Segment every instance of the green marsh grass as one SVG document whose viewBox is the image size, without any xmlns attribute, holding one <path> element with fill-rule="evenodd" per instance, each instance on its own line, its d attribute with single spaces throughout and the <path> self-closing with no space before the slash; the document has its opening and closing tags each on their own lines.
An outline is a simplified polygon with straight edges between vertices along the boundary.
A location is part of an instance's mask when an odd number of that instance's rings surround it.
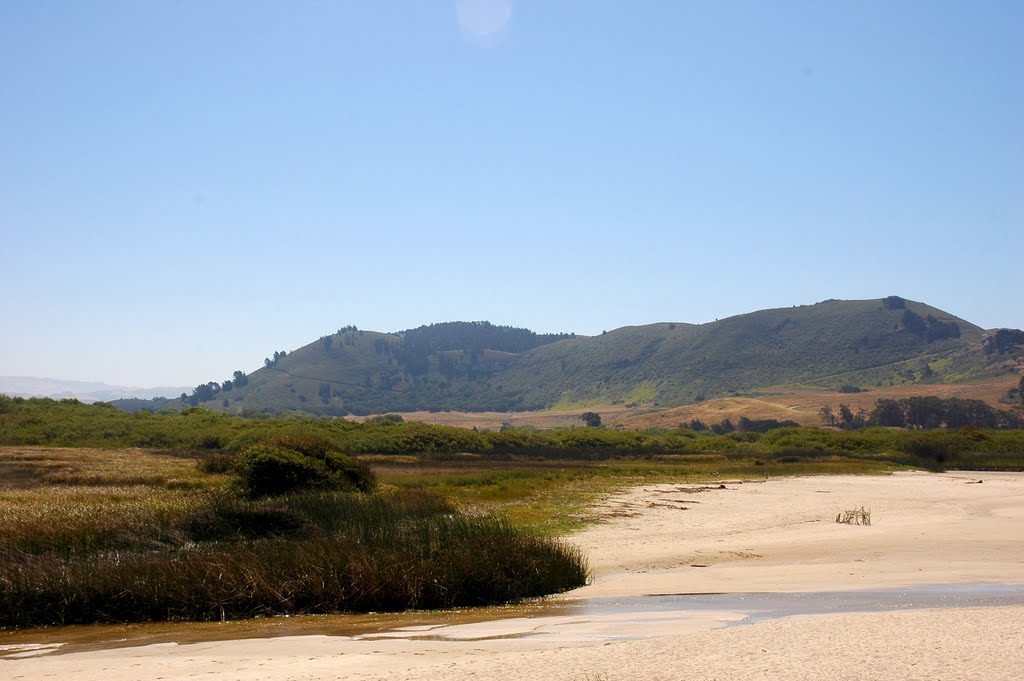
<svg viewBox="0 0 1024 681">
<path fill-rule="evenodd" d="M 728 454 L 664 455 L 594 461 L 537 459 L 493 460 L 483 459 L 441 460 L 425 455 L 415 460 L 389 464 L 378 459 L 376 467 L 379 481 L 399 489 L 428 491 L 448 499 L 465 512 L 499 514 L 515 525 L 540 536 L 561 536 L 578 530 L 598 519 L 589 507 L 601 497 L 624 487 L 646 484 L 735 480 L 762 480 L 768 477 L 816 474 L 879 474 L 907 468 L 889 461 L 851 458 L 826 452 L 815 452 L 792 460 L 784 455 L 735 453 Z"/>
<path fill-rule="evenodd" d="M 683 430 L 624 433 L 603 429 L 482 433 L 417 424 L 368 425 L 334 421 L 236 418 L 197 410 L 177 415 L 127 415 L 110 407 L 1 398 L 0 441 L 16 445 L 0 449 L 0 626 L 53 623 L 179 618 L 212 619 L 268 614 L 392 609 L 496 603 L 572 588 L 586 580 L 586 563 L 571 549 L 552 539 L 597 520 L 587 507 L 605 493 L 637 484 L 753 480 L 786 475 L 881 473 L 908 468 L 996 470 L 1024 470 L 1024 431 L 913 431 L 873 428 L 850 432 L 797 427 L 720 436 Z M 227 494 L 238 452 L 254 443 L 282 437 L 323 438 L 371 466 L 380 483 L 378 492 L 299 494 L 250 502 Z M 29 443 L 94 444 L 122 449 L 37 448 Z M 130 448 L 144 445 L 168 448 L 158 451 Z"/>
<path fill-rule="evenodd" d="M 494 516 L 461 513 L 448 500 L 422 490 L 387 489 L 375 494 L 330 492 L 297 494 L 254 501 L 232 496 L 216 486 L 184 489 L 156 482 L 150 485 L 47 485 L 30 475 L 21 486 L 0 489 L 0 626 L 12 626 L 177 619 L 210 620 L 278 614 L 393 610 L 499 604 L 582 586 L 587 576 L 586 562 L 575 549 L 549 538 L 538 537 Z M 51 455 L 47 450 L 37 450 L 41 459 L 0 449 L 0 461 L 31 466 Z M 94 451 L 86 456 L 98 467 L 103 455 Z"/>
</svg>

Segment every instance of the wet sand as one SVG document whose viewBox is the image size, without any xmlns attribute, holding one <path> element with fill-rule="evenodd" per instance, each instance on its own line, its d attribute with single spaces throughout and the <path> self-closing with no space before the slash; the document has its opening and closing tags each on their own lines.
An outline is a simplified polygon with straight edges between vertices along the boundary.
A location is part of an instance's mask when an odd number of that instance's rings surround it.
<svg viewBox="0 0 1024 681">
<path fill-rule="evenodd" d="M 25 658 L 0 658 L 0 677 L 12 679 L 73 678 L 126 679 L 465 679 L 763 679 L 767 678 L 904 679 L 1012 679 L 1024 668 L 1024 606 L 970 607 L 794 616 L 733 627 L 750 613 L 724 608 L 689 611 L 673 606 L 645 613 L 562 613 L 542 619 L 530 610 L 485 623 L 450 620 L 440 630 L 430 619 L 406 623 L 402 633 L 350 632 L 342 636 L 308 635 L 178 644 L 172 643 L 61 654 L 24 650 Z M 636 488 L 606 500 L 601 507 L 606 521 L 572 538 L 590 556 L 594 583 L 557 599 L 636 597 L 644 595 L 705 592 L 804 592 L 891 588 L 920 584 L 1024 584 L 1024 474 L 944 474 L 909 473 L 890 476 L 810 477 L 742 484 L 662 485 Z M 871 509 L 871 526 L 835 524 L 835 514 L 861 505 Z"/>
</svg>

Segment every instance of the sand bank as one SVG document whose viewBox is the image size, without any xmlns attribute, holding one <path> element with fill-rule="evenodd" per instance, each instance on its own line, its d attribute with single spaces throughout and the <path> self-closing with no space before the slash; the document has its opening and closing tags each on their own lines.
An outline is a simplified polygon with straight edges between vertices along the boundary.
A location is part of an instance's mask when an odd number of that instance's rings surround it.
<svg viewBox="0 0 1024 681">
<path fill-rule="evenodd" d="M 562 615 L 544 619 L 520 617 L 497 622 L 448 626 L 442 631 L 429 625 L 397 635 L 353 637 L 312 636 L 158 645 L 0 660 L 0 677 L 12 679 L 72 678 L 105 679 L 466 679 L 1013 679 L 1024 669 L 1024 606 L 802 616 L 729 627 L 744 615 L 736 612 L 654 613 L 644 617 Z M 995 582 L 1024 584 L 1024 474 L 907 474 L 865 477 L 810 477 L 760 482 L 646 486 L 627 491 L 602 503 L 605 522 L 571 539 L 590 555 L 594 582 L 559 599 L 598 596 L 634 596 L 653 593 L 840 590 L 921 584 Z M 836 513 L 860 506 L 871 509 L 870 527 L 835 524 Z"/>
<path fill-rule="evenodd" d="M 901 473 L 889 476 L 816 476 L 757 482 L 642 486 L 617 495 L 600 504 L 605 522 L 572 538 L 587 554 L 595 574 L 593 585 L 568 593 L 568 597 L 668 593 L 837 590 L 943 583 L 1024 582 L 1024 473 Z M 843 511 L 862 507 L 871 511 L 871 526 L 836 524 L 835 517 Z"/>
</svg>

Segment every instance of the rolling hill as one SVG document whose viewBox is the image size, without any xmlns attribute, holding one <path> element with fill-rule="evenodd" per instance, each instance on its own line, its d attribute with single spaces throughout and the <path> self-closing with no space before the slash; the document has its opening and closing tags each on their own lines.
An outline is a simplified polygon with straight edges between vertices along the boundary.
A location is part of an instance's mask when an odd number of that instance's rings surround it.
<svg viewBox="0 0 1024 681">
<path fill-rule="evenodd" d="M 704 324 L 662 323 L 616 329 L 593 337 L 533 332 L 481 322 L 448 322 L 390 334 L 347 327 L 288 353 L 278 353 L 256 372 L 227 381 L 198 387 L 189 402 L 214 410 L 240 413 L 299 411 L 330 415 L 425 411 L 507 412 L 546 409 L 577 409 L 592 405 L 643 405 L 656 408 L 682 406 L 722 397 L 755 395 L 782 386 L 824 390 L 875 389 L 906 384 L 943 384 L 986 378 L 1010 372 L 1005 353 L 986 352 L 983 343 L 988 334 L 981 328 L 934 307 L 894 296 L 884 299 L 852 301 L 830 300 L 816 304 L 758 311 Z M 182 407 L 182 401 L 119 401 L 124 409 Z"/>
<path fill-rule="evenodd" d="M 48 397 L 54 399 L 75 399 L 87 403 L 125 399 L 138 399 L 145 400 L 176 393 L 189 388 L 168 386 L 151 388 L 129 387 L 96 382 L 91 382 L 24 376 L 0 376 L 0 393 L 15 397 Z"/>
</svg>

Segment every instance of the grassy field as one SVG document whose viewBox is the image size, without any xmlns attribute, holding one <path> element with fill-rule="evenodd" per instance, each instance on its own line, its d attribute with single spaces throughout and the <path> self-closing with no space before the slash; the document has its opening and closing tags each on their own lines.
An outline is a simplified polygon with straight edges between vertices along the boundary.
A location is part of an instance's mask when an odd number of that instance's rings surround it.
<svg viewBox="0 0 1024 681">
<path fill-rule="evenodd" d="M 404 420 L 460 427 L 497 430 L 505 424 L 515 427 L 556 428 L 574 427 L 581 424 L 580 416 L 587 411 L 600 413 L 604 425 L 633 430 L 662 427 L 673 428 L 697 418 L 707 424 L 717 423 L 727 418 L 737 422 L 738 418 L 792 420 L 804 426 L 821 426 L 818 410 L 827 405 L 835 409 L 842 403 L 856 410 L 870 411 L 878 399 L 898 399 L 916 396 L 930 396 L 980 400 L 996 408 L 1006 409 L 1000 399 L 1021 380 L 1019 373 L 1009 373 L 1003 376 L 964 384 L 909 384 L 883 387 L 858 393 L 851 393 L 795 386 L 782 386 L 760 390 L 758 394 L 719 398 L 680 407 L 654 409 L 641 405 L 630 407 L 619 404 L 598 404 L 571 409 L 556 409 L 528 412 L 431 412 L 425 411 L 402 413 Z M 349 417 L 354 420 L 364 420 L 357 417 Z"/>
<path fill-rule="evenodd" d="M 510 428 L 488 431 L 392 420 L 364 423 L 324 418 L 242 418 L 195 409 L 180 413 L 126 413 L 107 404 L 0 398 L 0 548 L 0 626 L 179 619 L 204 620 L 274 614 L 430 608 L 502 603 L 574 588 L 586 582 L 586 561 L 556 538 L 595 520 L 589 509 L 592 501 L 618 487 L 653 482 L 711 482 L 797 474 L 874 473 L 912 466 L 934 470 L 1024 470 L 1024 430 L 963 428 L 921 430 L 878 427 L 843 430 L 791 427 L 721 433 L 681 428 L 619 429 L 587 427 L 552 429 Z M 908 402 L 907 407 L 945 414 L 940 405 Z M 983 417 L 992 409 L 979 403 L 971 407 Z"/>
<path fill-rule="evenodd" d="M 821 422 L 817 412 L 825 405 L 835 409 L 841 404 L 846 404 L 854 411 L 861 409 L 870 412 L 878 399 L 900 399 L 910 397 L 927 396 L 981 400 L 994 408 L 1005 409 L 1006 405 L 998 400 L 1020 380 L 1019 374 L 1013 373 L 997 378 L 966 384 L 911 384 L 885 387 L 853 393 L 785 386 L 766 390 L 755 396 L 742 396 L 718 399 L 688 406 L 641 413 L 635 412 L 621 420 L 624 427 L 636 429 L 655 427 L 672 427 L 695 418 L 708 423 L 719 422 L 728 417 L 735 421 L 741 416 L 753 419 L 765 419 L 792 420 L 806 426 L 820 426 Z"/>
<path fill-rule="evenodd" d="M 395 610 L 496 604 L 553 593 L 584 584 L 587 564 L 572 548 L 518 527 L 481 506 L 466 514 L 445 497 L 420 489 L 389 484 L 373 494 L 316 491 L 250 501 L 229 493 L 226 474 L 206 472 L 209 452 L 166 453 L 137 449 L 115 450 L 0 447 L 0 467 L 5 473 L 0 491 L 0 627 L 98 622 L 231 619 L 273 614 Z"/>
<path fill-rule="evenodd" d="M 196 465 L 196 453 L 192 451 L 177 454 L 167 451 L 154 451 L 135 448 L 118 449 L 5 447 L 0 449 L 0 491 L 14 487 L 38 488 L 42 485 L 58 485 L 66 488 L 89 485 L 110 486 L 143 485 L 171 489 L 206 488 L 220 486 L 227 477 L 202 472 Z"/>
<path fill-rule="evenodd" d="M 358 424 L 325 421 L 247 420 L 198 412 L 181 415 L 131 415 L 103 406 L 43 402 L 10 404 L 16 409 L 0 416 L 9 438 L 35 439 L 51 433 L 65 441 L 108 442 L 111 449 L 31 446 L 0 446 L 0 626 L 178 619 L 204 620 L 273 614 L 408 609 L 501 603 L 565 590 L 585 583 L 586 560 L 556 539 L 598 519 L 591 506 L 601 496 L 625 486 L 664 482 L 717 483 L 791 475 L 883 473 L 912 466 L 931 469 L 1024 470 L 1024 431 L 963 429 L 921 432 L 879 427 L 846 432 L 802 427 L 722 435 L 667 429 L 640 432 L 590 428 L 538 431 L 526 429 L 487 433 L 416 423 Z M 350 453 L 372 468 L 378 487 L 371 493 L 312 490 L 253 500 L 244 498 L 236 477 L 253 444 L 268 436 L 279 442 L 315 441 Z M 200 448 L 148 449 L 121 445 L 141 439 L 198 443 Z"/>
<path fill-rule="evenodd" d="M 209 455 L 201 452 L 175 454 L 139 449 L 112 450 L 76 448 L 1 447 L 0 468 L 5 473 L 0 490 L 0 548 L 36 554 L 60 554 L 170 546 L 184 541 L 187 521 L 208 512 L 212 504 L 224 503 L 228 475 L 202 472 L 197 464 Z M 440 508 L 446 512 L 458 509 L 473 517 L 496 517 L 533 535 L 559 537 L 595 520 L 587 506 L 604 494 L 625 486 L 663 482 L 712 482 L 730 479 L 759 479 L 784 475 L 880 473 L 904 467 L 889 461 L 847 458 L 831 455 L 801 458 L 735 454 L 667 455 L 597 461 L 423 454 L 363 456 L 380 479 L 382 495 L 391 499 L 444 500 Z"/>
<path fill-rule="evenodd" d="M 563 536 L 600 519 L 590 506 L 601 497 L 623 487 L 666 482 L 691 482 L 720 483 L 726 480 L 762 480 L 768 477 L 811 474 L 864 474 L 889 472 L 906 467 L 888 461 L 848 458 L 830 455 L 809 458 L 779 457 L 775 460 L 748 455 L 670 455 L 597 461 L 537 460 L 498 460 L 482 457 L 464 457 L 457 460 L 442 460 L 436 457 L 402 457 L 402 461 L 377 460 L 373 465 L 381 481 L 399 488 L 428 490 L 449 499 L 460 508 L 472 513 L 497 513 L 514 525 L 545 536 Z"/>
</svg>

